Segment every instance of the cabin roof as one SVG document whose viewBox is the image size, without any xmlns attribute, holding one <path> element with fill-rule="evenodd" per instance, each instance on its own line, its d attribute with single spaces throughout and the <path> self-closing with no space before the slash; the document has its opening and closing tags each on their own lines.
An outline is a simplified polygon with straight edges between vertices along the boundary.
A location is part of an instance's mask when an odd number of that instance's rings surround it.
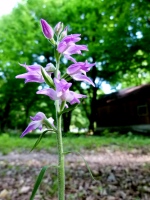
<svg viewBox="0 0 150 200">
<path fill-rule="evenodd" d="M 145 84 L 143 85 L 137 86 L 124 89 L 117 92 L 114 92 L 110 94 L 104 95 L 98 100 L 98 104 L 107 104 L 115 102 L 131 100 L 138 99 L 136 98 L 141 99 L 150 97 L 150 84 Z"/>
</svg>

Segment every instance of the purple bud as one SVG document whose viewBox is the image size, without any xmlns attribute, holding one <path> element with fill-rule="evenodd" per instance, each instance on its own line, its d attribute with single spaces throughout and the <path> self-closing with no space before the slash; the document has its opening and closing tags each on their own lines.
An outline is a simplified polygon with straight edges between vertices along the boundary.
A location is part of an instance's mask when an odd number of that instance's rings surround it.
<svg viewBox="0 0 150 200">
<path fill-rule="evenodd" d="M 52 39 L 54 34 L 54 32 L 51 26 L 43 19 L 40 20 L 42 28 L 42 29 L 44 36 L 48 39 Z"/>
</svg>

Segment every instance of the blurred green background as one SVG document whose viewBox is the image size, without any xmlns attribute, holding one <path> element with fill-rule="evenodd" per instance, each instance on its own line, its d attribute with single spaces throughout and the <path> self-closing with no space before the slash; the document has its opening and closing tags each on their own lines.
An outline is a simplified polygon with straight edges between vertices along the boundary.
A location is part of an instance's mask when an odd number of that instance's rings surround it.
<svg viewBox="0 0 150 200">
<path fill-rule="evenodd" d="M 21 132 L 27 125 L 30 120 L 28 116 L 33 116 L 39 111 L 44 112 L 48 117 L 52 116 L 55 117 L 55 113 L 53 103 L 48 97 L 41 95 L 35 95 L 40 85 L 36 83 L 30 83 L 24 84 L 24 80 L 15 79 L 15 76 L 25 72 L 24 68 L 18 65 L 21 63 L 25 63 L 29 65 L 37 63 L 45 67 L 47 63 L 51 62 L 55 64 L 52 48 L 43 35 L 41 30 L 40 23 L 41 18 L 45 19 L 53 27 L 61 20 L 68 29 L 68 34 L 81 33 L 82 40 L 78 43 L 88 45 L 89 51 L 83 53 L 83 56 L 76 56 L 78 61 L 83 61 L 96 62 L 96 66 L 87 74 L 96 84 L 96 88 L 79 82 L 73 82 L 72 90 L 88 95 L 86 100 L 71 113 L 66 113 L 63 117 L 63 126 L 64 132 L 68 132 L 70 126 L 78 131 L 84 130 L 93 129 L 96 119 L 96 100 L 100 98 L 105 92 L 103 87 L 108 83 L 114 91 L 120 89 L 141 84 L 150 82 L 150 3 L 148 0 L 130 0 L 126 1 L 122 0 L 69 0 L 23 0 L 13 9 L 11 13 L 0 18 L 0 130 L 2 133 L 7 132 Z M 65 70 L 71 63 L 65 59 L 61 59 L 61 71 Z"/>
</svg>

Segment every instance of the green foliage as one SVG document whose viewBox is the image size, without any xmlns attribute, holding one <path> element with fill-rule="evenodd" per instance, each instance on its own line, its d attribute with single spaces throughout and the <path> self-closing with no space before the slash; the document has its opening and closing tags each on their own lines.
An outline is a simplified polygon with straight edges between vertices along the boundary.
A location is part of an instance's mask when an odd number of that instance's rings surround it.
<svg viewBox="0 0 150 200">
<path fill-rule="evenodd" d="M 110 132 L 109 129 L 105 129 L 105 130 L 101 132 L 101 135 L 107 137 L 112 137 L 113 134 L 114 137 L 119 136 L 119 132 L 115 131 L 116 132 Z M 127 133 L 127 135 L 128 135 L 128 134 Z"/>
<path fill-rule="evenodd" d="M 79 82 L 74 84 L 73 89 L 85 94 L 89 97 L 84 100 L 82 112 L 84 110 L 83 118 L 85 122 L 89 117 L 89 123 L 96 119 L 92 118 L 96 114 L 95 101 L 99 96 L 102 82 L 106 81 L 116 88 L 121 82 L 122 88 L 149 82 L 150 76 L 149 72 L 150 60 L 149 54 L 150 50 L 150 33 L 150 22 L 149 18 L 150 14 L 150 2 L 141 0 L 131 0 L 127 1 L 119 0 L 106 1 L 94 0 L 69 0 L 49 0 L 51 1 L 43 0 L 23 0 L 13 11 L 10 15 L 5 16 L 0 19 L 0 109 L 0 127 L 3 131 L 5 128 L 18 129 L 24 129 L 27 123 L 30 115 L 34 115 L 38 111 L 45 112 L 46 114 L 54 116 L 53 102 L 47 97 L 35 94 L 39 85 L 35 83 L 23 85 L 23 80 L 16 80 L 15 76 L 26 71 L 17 63 L 23 63 L 30 64 L 37 63 L 45 66 L 47 62 L 51 62 L 55 64 L 52 51 L 41 31 L 39 20 L 44 17 L 53 27 L 60 19 L 68 28 L 68 33 L 82 33 L 82 44 L 87 44 L 90 51 L 83 54 L 83 59 L 78 61 L 83 61 L 86 59 L 90 62 L 96 62 L 96 67 L 88 74 L 96 83 L 95 89 L 87 85 L 88 90 L 82 88 Z M 66 68 L 65 63 L 71 63 L 62 59 L 62 70 Z M 81 119 L 77 121 L 76 126 L 82 127 Z M 72 121 L 75 125 L 75 120 L 74 111 Z"/>
<path fill-rule="evenodd" d="M 81 106 L 77 108 L 73 111 L 72 115 L 71 124 L 74 128 L 77 127 L 81 129 L 84 128 L 88 128 L 89 124 L 89 121 L 86 117 L 86 113 L 83 108 L 83 106 Z"/>
<path fill-rule="evenodd" d="M 141 147 L 149 149 L 150 147 L 150 138 L 136 135 L 122 135 L 114 136 L 113 133 L 109 133 L 109 136 L 88 136 L 82 135 L 77 137 L 72 135 L 63 138 L 64 150 L 65 152 L 74 150 L 75 151 L 80 151 L 84 149 L 94 150 L 107 146 L 122 150 L 129 150 L 135 148 L 139 148 Z M 0 137 L 0 152 L 4 154 L 8 154 L 12 151 L 20 151 L 18 152 L 30 151 L 35 142 L 35 138 L 33 138 L 25 137 L 20 139 L 17 135 L 1 134 Z M 44 150 L 49 152 L 56 153 L 57 152 L 56 147 L 57 147 L 56 136 L 52 134 L 48 140 L 47 137 L 43 137 L 42 140 L 35 150 L 37 151 Z M 39 136 L 34 136 L 37 137 Z"/>
</svg>

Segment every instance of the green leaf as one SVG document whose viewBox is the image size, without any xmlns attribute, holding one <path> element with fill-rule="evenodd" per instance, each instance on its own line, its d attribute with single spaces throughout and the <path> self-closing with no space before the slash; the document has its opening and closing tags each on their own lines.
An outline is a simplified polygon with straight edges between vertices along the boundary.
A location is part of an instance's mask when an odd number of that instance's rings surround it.
<svg viewBox="0 0 150 200">
<path fill-rule="evenodd" d="M 41 170 L 34 185 L 34 187 L 32 193 L 30 197 L 30 200 L 34 200 L 34 198 L 38 189 L 40 185 L 42 180 L 45 173 L 48 168 L 53 167 L 58 168 L 58 166 L 56 165 L 52 165 L 50 166 L 44 166 Z"/>
<path fill-rule="evenodd" d="M 61 78 L 64 79 L 70 78 L 70 76 L 66 73 L 64 74 L 63 75 Z"/>
<path fill-rule="evenodd" d="M 90 175 L 93 180 L 96 180 L 94 177 L 88 164 L 80 152 L 76 151 L 73 152 L 69 151 L 68 152 L 64 152 L 64 154 L 75 153 L 79 154 L 83 160 L 86 165 L 87 168 L 90 174 Z"/>
<path fill-rule="evenodd" d="M 40 185 L 46 170 L 50 167 L 48 166 L 44 166 L 41 170 L 38 176 L 36 181 L 31 195 L 30 200 L 34 200 L 34 198 L 38 189 Z"/>
<path fill-rule="evenodd" d="M 42 134 L 41 133 L 39 137 L 32 148 L 30 152 L 34 150 L 32 149 L 35 149 L 40 142 L 43 136 L 49 131 L 50 131 L 52 130 L 48 130 L 44 131 Z M 54 132 L 54 131 L 53 130 L 53 132 Z"/>
<path fill-rule="evenodd" d="M 70 107 L 65 109 L 58 114 L 61 115 L 65 113 L 75 109 L 79 104 L 77 103 L 70 106 Z"/>
<path fill-rule="evenodd" d="M 50 76 L 42 66 L 41 68 L 41 72 L 43 77 L 45 81 L 50 87 L 55 88 L 54 85 L 52 78 Z"/>
</svg>

